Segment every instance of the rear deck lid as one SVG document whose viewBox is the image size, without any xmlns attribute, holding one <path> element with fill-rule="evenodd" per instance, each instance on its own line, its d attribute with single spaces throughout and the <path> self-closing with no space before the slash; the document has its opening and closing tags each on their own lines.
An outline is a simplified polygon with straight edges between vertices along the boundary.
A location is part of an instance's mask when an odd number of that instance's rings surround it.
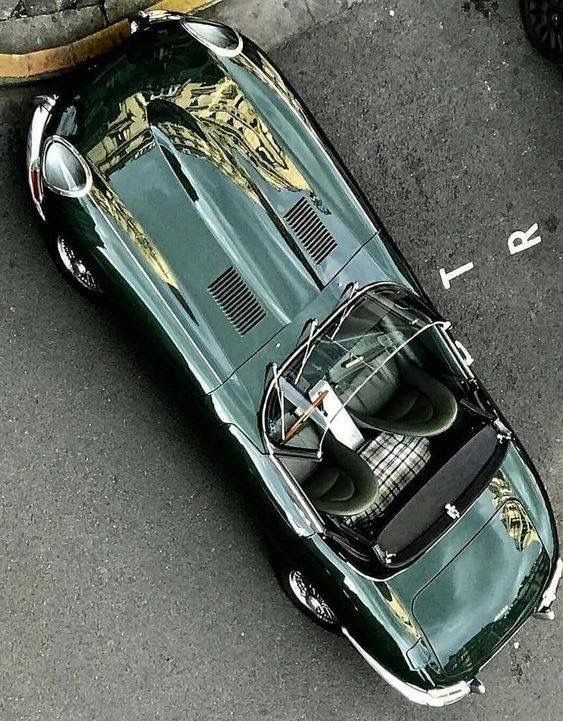
<svg viewBox="0 0 563 721">
<path fill-rule="evenodd" d="M 494 425 L 488 424 L 477 431 L 452 454 L 424 484 L 420 490 L 397 510 L 393 512 L 379 533 L 377 541 L 380 551 L 386 554 L 389 567 L 399 567 L 410 562 L 430 547 L 455 524 L 459 516 L 467 511 L 489 483 L 492 475 L 498 468 L 506 452 L 506 444 L 499 441 Z"/>
<path fill-rule="evenodd" d="M 474 673 L 485 661 L 489 659 L 508 637 L 531 613 L 536 603 L 549 568 L 549 558 L 531 521 L 522 505 L 517 500 L 507 500 L 492 518 L 463 550 L 414 597 L 413 612 L 446 674 L 452 676 Z"/>
</svg>

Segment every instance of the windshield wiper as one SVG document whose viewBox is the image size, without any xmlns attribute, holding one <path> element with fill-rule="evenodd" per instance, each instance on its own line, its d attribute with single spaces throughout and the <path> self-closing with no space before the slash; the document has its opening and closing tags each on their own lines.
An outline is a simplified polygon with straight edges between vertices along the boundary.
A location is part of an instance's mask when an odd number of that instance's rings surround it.
<svg viewBox="0 0 563 721">
<path fill-rule="evenodd" d="M 295 385 L 298 382 L 304 369 L 306 364 L 310 357 L 314 349 L 314 346 L 312 342 L 313 336 L 318 326 L 318 321 L 316 317 L 308 321 L 309 329 L 308 336 L 304 351 L 303 358 L 298 371 L 295 377 Z"/>
<path fill-rule="evenodd" d="M 281 434 L 282 441 L 285 440 L 285 398 L 280 383 L 282 376 L 280 371 L 279 373 L 277 364 L 274 362 L 272 365 L 273 380 L 280 408 Z"/>
<path fill-rule="evenodd" d="M 349 316 L 353 309 L 353 302 L 357 296 L 359 287 L 357 282 L 353 282 L 348 285 L 343 294 L 348 293 L 350 294 L 343 305 L 342 313 L 340 318 L 333 333 L 328 336 L 332 342 L 333 341 L 343 324 L 345 319 Z"/>
</svg>

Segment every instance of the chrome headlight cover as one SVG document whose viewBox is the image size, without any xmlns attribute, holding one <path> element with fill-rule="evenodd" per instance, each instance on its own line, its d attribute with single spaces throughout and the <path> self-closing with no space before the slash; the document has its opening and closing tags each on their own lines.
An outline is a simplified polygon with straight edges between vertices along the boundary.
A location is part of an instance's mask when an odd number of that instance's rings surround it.
<svg viewBox="0 0 563 721">
<path fill-rule="evenodd" d="M 43 150 L 41 165 L 41 173 L 43 182 L 48 189 L 57 194 L 65 197 L 78 198 L 88 194 L 90 191 L 93 182 L 92 173 L 88 164 L 75 147 L 67 140 L 63 137 L 58 135 L 52 135 L 46 141 Z M 62 187 L 62 184 L 57 184 L 49 180 L 49 169 L 47 165 L 49 161 L 49 150 L 58 145 L 67 157 L 67 162 L 69 158 L 76 162 L 76 166 L 83 175 L 81 182 L 73 187 L 70 186 L 66 178 L 64 179 L 67 183 L 67 187 Z M 61 167 L 64 168 L 65 164 L 64 159 L 59 161 Z"/>
<path fill-rule="evenodd" d="M 186 17 L 181 23 L 183 28 L 199 42 L 217 55 L 230 58 L 235 57 L 241 53 L 243 48 L 243 40 L 240 34 L 235 30 L 227 26 L 193 17 Z M 216 42 L 213 35 L 221 37 L 225 44 L 221 45 Z"/>
<path fill-rule="evenodd" d="M 163 10 L 145 10 L 138 13 L 137 17 L 130 22 L 132 32 L 134 33 L 156 23 L 174 21 L 180 22 L 184 30 L 200 43 L 219 56 L 231 58 L 235 57 L 242 52 L 244 41 L 239 32 L 229 26 L 182 13 Z M 226 43 L 222 45 L 217 43 L 213 36 L 222 35 Z"/>
</svg>

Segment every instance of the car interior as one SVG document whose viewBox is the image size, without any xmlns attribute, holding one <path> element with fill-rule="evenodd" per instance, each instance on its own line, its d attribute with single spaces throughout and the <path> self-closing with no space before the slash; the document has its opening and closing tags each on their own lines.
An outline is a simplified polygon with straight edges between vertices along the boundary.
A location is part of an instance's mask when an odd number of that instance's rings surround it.
<svg viewBox="0 0 563 721">
<path fill-rule="evenodd" d="M 362 537 L 371 546 L 380 549 L 386 561 L 397 557 L 430 532 L 434 524 L 445 517 L 445 509 L 459 503 L 494 455 L 498 436 L 491 422 L 491 414 L 473 402 L 463 376 L 432 320 L 409 311 L 398 313 L 386 297 L 383 303 L 368 298 L 334 331 L 323 334 L 286 372 L 279 392 L 283 397 L 283 417 L 278 394 L 269 407 L 268 434 L 278 451 L 278 458 L 302 489 L 318 512 L 332 523 Z"/>
</svg>

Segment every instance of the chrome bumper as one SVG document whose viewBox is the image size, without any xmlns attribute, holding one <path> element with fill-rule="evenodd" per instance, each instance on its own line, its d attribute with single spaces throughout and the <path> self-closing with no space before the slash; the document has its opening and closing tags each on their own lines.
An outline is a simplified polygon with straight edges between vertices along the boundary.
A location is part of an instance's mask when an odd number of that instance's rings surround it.
<svg viewBox="0 0 563 721">
<path fill-rule="evenodd" d="M 471 693 L 484 693 L 485 689 L 483 685 L 478 679 L 474 679 L 470 682 L 462 681 L 447 687 L 428 690 L 421 689 L 411 684 L 405 682 L 396 677 L 371 656 L 351 635 L 343 626 L 342 631 L 345 636 L 373 669 L 391 686 L 412 702 L 422 705 L 434 707 L 441 707 L 452 704 L 466 697 Z"/>
<path fill-rule="evenodd" d="M 470 682 L 462 681 L 447 687 L 424 690 L 403 681 L 395 676 L 370 655 L 352 636 L 346 628 L 342 627 L 342 633 L 372 668 L 390 685 L 411 701 L 417 704 L 434 707 L 441 707 L 452 704 L 466 697 L 471 693 L 484 694 L 485 686 L 475 677 Z M 543 594 L 542 599 L 534 615 L 538 618 L 552 620 L 555 616 L 552 606 L 556 599 L 557 591 L 563 572 L 563 561 L 560 557 L 555 565 L 555 570 Z"/>
<path fill-rule="evenodd" d="M 557 597 L 557 591 L 563 572 L 563 561 L 560 557 L 556 562 L 554 572 L 552 577 L 542 596 L 542 599 L 534 616 L 541 619 L 548 620 L 554 620 L 555 616 L 555 613 L 552 607 Z"/>
<path fill-rule="evenodd" d="M 45 216 L 42 205 L 44 196 L 44 191 L 41 172 L 41 152 L 45 129 L 57 100 L 57 96 L 38 96 L 35 101 L 37 106 L 34 113 L 28 134 L 27 147 L 27 171 L 30 190 L 35 206 L 41 218 L 45 221 Z"/>
</svg>

